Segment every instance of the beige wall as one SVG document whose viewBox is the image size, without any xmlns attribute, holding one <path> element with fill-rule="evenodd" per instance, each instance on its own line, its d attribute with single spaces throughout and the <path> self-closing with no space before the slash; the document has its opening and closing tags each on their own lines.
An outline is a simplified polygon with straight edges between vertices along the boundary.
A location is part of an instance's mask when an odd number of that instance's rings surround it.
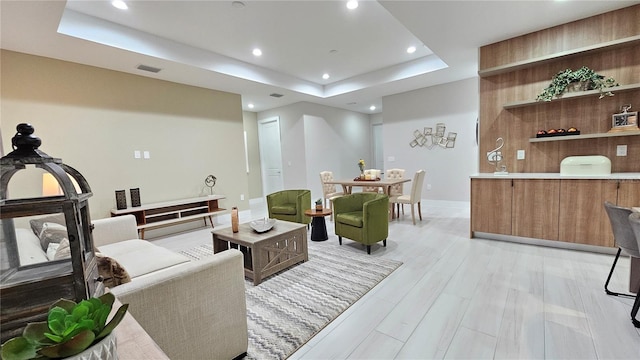
<svg viewBox="0 0 640 360">
<path fill-rule="evenodd" d="M 241 209 L 248 208 L 248 185 L 246 173 L 243 132 L 243 118 L 240 95 L 178 84 L 119 72 L 3 50 L 1 54 L 1 122 L 0 127 L 4 154 L 11 152 L 11 139 L 19 122 L 30 122 L 43 143 L 40 149 L 77 169 L 86 177 L 93 190 L 90 206 L 92 218 L 107 217 L 115 204 L 114 190 L 140 187 L 142 203 L 146 203 L 199 196 L 209 193 L 203 182 L 207 174 L 214 174 L 218 180 L 213 192 L 228 196 L 222 203 L 223 207 L 237 206 Z M 37 176 L 35 181 L 23 181 L 19 178 L 11 179 L 10 188 L 11 198 L 25 196 L 27 184 L 39 190 L 40 184 Z M 150 160 L 134 159 L 134 150 L 150 151 Z M 240 201 L 240 194 L 245 194 L 245 201 Z"/>
</svg>

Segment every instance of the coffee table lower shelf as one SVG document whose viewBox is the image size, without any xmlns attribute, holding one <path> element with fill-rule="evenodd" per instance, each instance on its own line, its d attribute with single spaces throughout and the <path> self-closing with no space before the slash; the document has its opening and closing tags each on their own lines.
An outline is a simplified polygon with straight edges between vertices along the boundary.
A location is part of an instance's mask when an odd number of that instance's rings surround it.
<svg viewBox="0 0 640 360">
<path fill-rule="evenodd" d="M 247 223 L 240 224 L 238 233 L 233 233 L 230 227 L 212 231 L 214 254 L 229 249 L 229 247 L 236 248 L 243 252 L 244 258 L 244 268 L 245 276 L 253 280 L 254 285 L 258 285 L 263 279 L 298 263 L 308 261 L 307 236 L 307 225 L 277 220 L 275 225 L 270 231 L 263 233 L 257 233 Z"/>
</svg>

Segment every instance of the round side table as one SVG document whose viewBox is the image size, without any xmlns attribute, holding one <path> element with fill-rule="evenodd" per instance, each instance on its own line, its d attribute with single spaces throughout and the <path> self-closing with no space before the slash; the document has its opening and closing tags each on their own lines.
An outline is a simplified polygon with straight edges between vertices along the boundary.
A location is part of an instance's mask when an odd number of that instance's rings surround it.
<svg viewBox="0 0 640 360">
<path fill-rule="evenodd" d="M 312 224 L 311 241 L 323 241 L 328 240 L 325 217 L 331 215 L 331 210 L 326 208 L 320 210 L 312 209 L 305 210 L 304 214 L 309 217 L 312 217 Z"/>
</svg>

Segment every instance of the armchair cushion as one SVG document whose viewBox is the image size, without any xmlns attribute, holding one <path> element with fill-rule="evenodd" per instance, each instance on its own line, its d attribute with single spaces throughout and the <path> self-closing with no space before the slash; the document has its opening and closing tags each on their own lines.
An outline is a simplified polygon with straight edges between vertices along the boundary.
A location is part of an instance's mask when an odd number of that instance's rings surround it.
<svg viewBox="0 0 640 360">
<path fill-rule="evenodd" d="M 286 204 L 273 206 L 271 209 L 274 214 L 295 215 L 297 211 L 296 209 L 296 205 L 295 203 L 293 204 Z"/>
<path fill-rule="evenodd" d="M 364 220 L 363 219 L 363 212 L 361 211 L 355 211 L 357 212 L 340 213 L 338 221 L 341 223 L 361 228 L 363 227 Z"/>
</svg>

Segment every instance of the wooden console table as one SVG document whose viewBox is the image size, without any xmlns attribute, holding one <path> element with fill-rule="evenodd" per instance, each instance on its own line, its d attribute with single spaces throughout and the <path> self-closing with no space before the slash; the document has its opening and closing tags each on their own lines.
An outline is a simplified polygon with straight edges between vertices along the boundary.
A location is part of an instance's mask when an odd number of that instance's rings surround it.
<svg viewBox="0 0 640 360">
<path fill-rule="evenodd" d="M 120 210 L 114 209 L 111 210 L 111 217 L 131 214 L 136 217 L 137 224 L 137 228 L 140 233 L 140 238 L 144 240 L 144 230 L 149 229 L 158 228 L 196 220 L 203 219 L 206 226 L 206 219 L 208 218 L 212 228 L 214 227 L 211 216 L 227 210 L 219 207 L 218 200 L 225 199 L 225 196 L 219 195 L 208 196 L 155 203 Z"/>
</svg>

